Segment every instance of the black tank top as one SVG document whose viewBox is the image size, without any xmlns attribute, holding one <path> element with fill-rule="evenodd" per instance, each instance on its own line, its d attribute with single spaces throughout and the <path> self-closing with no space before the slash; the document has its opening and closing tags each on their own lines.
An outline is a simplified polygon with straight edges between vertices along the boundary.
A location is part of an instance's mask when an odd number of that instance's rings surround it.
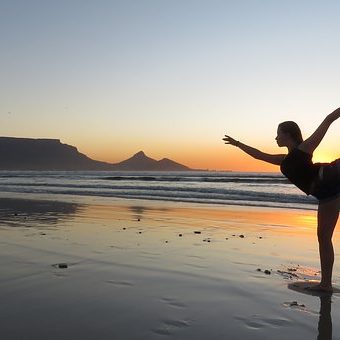
<svg viewBox="0 0 340 340">
<path fill-rule="evenodd" d="M 295 147 L 284 159 L 281 163 L 280 168 L 282 173 L 288 178 L 290 182 L 297 186 L 297 187 L 308 195 L 311 193 L 310 191 L 313 181 L 317 178 L 319 169 L 322 164 L 313 164 L 311 155 Z"/>
</svg>

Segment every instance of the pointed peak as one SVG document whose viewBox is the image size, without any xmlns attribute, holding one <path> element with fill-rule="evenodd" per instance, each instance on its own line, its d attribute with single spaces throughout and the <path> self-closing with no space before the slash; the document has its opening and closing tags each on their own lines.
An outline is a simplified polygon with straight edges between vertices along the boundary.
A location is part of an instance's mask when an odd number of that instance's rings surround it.
<svg viewBox="0 0 340 340">
<path fill-rule="evenodd" d="M 162 170 L 170 171 L 174 171 L 189 170 L 189 168 L 185 166 L 175 162 L 167 158 L 163 158 L 162 160 L 158 161 L 147 156 L 145 154 L 143 151 L 139 151 L 130 158 L 123 161 L 119 163 L 115 164 L 116 169 L 120 170 L 139 171 L 164 171 Z"/>
<path fill-rule="evenodd" d="M 146 157 L 145 153 L 142 151 L 140 151 L 136 153 L 133 157 Z"/>
</svg>

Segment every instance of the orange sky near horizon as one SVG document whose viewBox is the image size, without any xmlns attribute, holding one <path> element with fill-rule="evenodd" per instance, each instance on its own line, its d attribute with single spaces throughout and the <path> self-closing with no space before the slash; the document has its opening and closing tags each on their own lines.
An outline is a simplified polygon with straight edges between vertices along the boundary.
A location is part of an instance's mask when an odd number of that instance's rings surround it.
<svg viewBox="0 0 340 340">
<path fill-rule="evenodd" d="M 164 158 L 168 158 L 194 169 L 213 170 L 225 170 L 253 172 L 281 172 L 278 166 L 269 164 L 252 158 L 237 148 L 227 145 L 221 144 L 202 146 L 195 148 L 178 148 L 169 149 L 161 145 L 157 148 L 150 149 L 141 147 L 138 150 L 133 144 L 129 148 L 125 147 L 121 150 L 113 148 L 114 150 L 109 147 L 105 148 L 104 145 L 101 150 L 96 150 L 89 147 L 78 147 L 78 150 L 91 158 L 111 163 L 117 163 L 129 158 L 139 151 L 144 151 L 147 156 L 157 160 Z M 314 152 L 313 162 L 329 162 L 340 157 L 335 148 L 330 148 L 327 146 L 322 146 Z M 279 153 L 286 153 L 287 148 L 270 147 L 259 146 L 258 148 L 265 152 L 276 154 Z"/>
</svg>

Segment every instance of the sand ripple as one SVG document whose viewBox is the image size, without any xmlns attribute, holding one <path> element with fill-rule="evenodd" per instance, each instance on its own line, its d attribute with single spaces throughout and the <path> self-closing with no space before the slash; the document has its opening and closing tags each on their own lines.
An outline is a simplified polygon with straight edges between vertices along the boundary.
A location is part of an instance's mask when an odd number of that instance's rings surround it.
<svg viewBox="0 0 340 340">
<path fill-rule="evenodd" d="M 283 327 L 287 326 L 291 323 L 288 319 L 282 318 L 270 318 L 264 317 L 260 315 L 253 315 L 248 317 L 236 316 L 235 319 L 241 321 L 245 324 L 246 327 L 253 329 L 259 329 L 267 327 Z"/>
</svg>

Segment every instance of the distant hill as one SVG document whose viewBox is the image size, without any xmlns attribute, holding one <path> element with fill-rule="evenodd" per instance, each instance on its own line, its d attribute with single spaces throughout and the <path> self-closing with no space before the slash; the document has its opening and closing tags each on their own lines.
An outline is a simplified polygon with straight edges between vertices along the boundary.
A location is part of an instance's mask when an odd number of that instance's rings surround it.
<svg viewBox="0 0 340 340">
<path fill-rule="evenodd" d="M 143 171 L 182 171 L 191 170 L 190 168 L 165 158 L 159 161 L 153 159 L 146 156 L 142 150 L 127 160 L 114 164 L 94 160 L 79 152 L 76 147 L 61 143 L 59 139 L 38 139 L 26 138 L 0 137 L 0 170 L 80 170 Z"/>
<path fill-rule="evenodd" d="M 146 156 L 144 152 L 140 151 L 130 158 L 126 160 L 119 163 L 113 165 L 114 170 L 120 170 L 125 171 L 123 170 L 136 171 L 187 171 L 191 169 L 183 165 L 166 158 L 158 161 Z"/>
<path fill-rule="evenodd" d="M 108 163 L 93 160 L 81 153 L 74 147 L 66 144 L 62 144 L 59 139 L 38 139 L 24 138 L 0 137 L 0 169 L 5 170 L 108 170 L 112 169 L 112 165 Z"/>
</svg>

